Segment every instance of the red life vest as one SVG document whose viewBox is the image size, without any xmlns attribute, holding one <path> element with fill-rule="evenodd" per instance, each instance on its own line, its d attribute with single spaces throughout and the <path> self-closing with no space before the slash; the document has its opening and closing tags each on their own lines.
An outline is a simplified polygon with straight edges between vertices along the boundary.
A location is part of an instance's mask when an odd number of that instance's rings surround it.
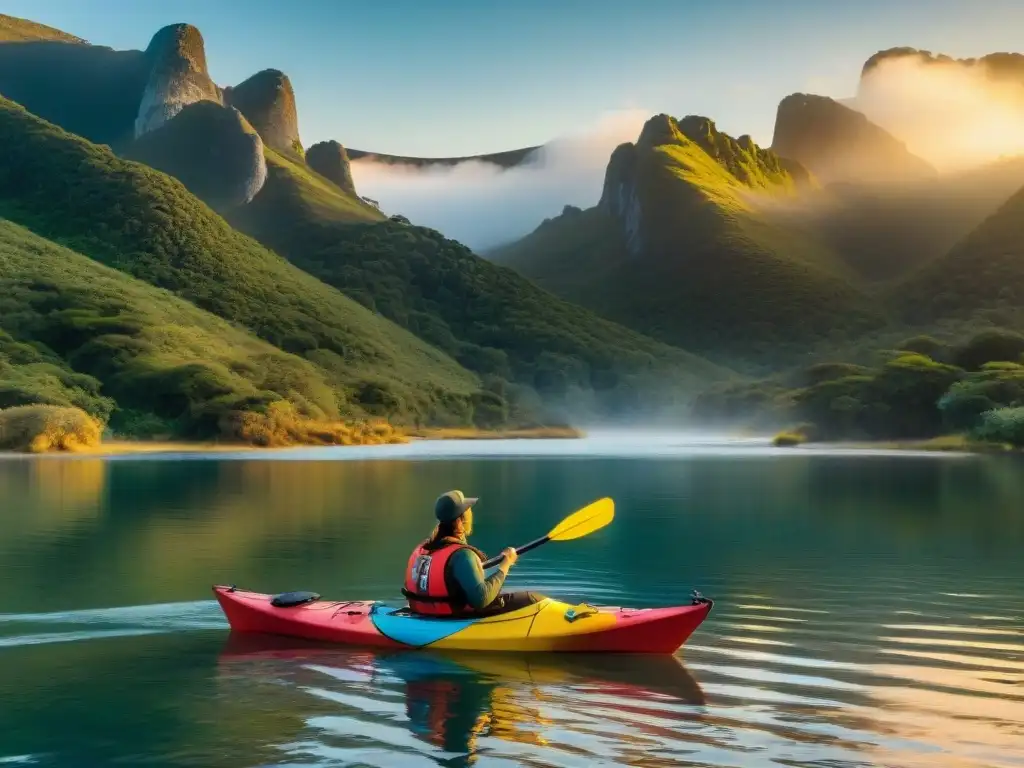
<svg viewBox="0 0 1024 768">
<path fill-rule="evenodd" d="M 413 551 L 408 562 L 402 594 L 407 598 L 411 610 L 416 613 L 437 616 L 448 616 L 473 611 L 472 607 L 452 595 L 448 585 L 447 569 L 451 556 L 460 549 L 471 547 L 460 542 L 447 543 L 437 549 L 428 549 L 425 542 Z"/>
</svg>

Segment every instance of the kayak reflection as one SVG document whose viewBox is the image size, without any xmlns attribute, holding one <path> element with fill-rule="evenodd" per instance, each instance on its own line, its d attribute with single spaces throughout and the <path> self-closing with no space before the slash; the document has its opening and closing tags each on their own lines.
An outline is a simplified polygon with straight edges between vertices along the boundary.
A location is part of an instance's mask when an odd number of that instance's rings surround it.
<svg viewBox="0 0 1024 768">
<path fill-rule="evenodd" d="M 640 654 L 632 655 L 446 653 L 435 651 L 398 651 L 386 653 L 318 646 L 286 638 L 232 632 L 220 657 L 222 666 L 252 684 L 273 679 L 278 686 L 285 680 L 321 699 L 372 710 L 373 695 L 391 702 L 399 695 L 404 703 L 391 710 L 390 723 L 401 724 L 437 760 L 473 763 L 482 739 L 498 739 L 504 742 L 545 748 L 545 729 L 553 723 L 543 712 L 559 708 L 571 710 L 587 699 L 611 701 L 621 713 L 633 709 L 641 718 L 645 705 L 659 701 L 700 707 L 706 700 L 700 687 L 677 656 Z M 379 728 L 368 727 L 360 732 L 332 733 L 344 742 L 346 757 L 353 758 L 374 739 L 387 740 L 393 749 L 398 736 L 382 734 Z M 318 706 L 306 724 L 329 723 L 324 710 Z"/>
</svg>

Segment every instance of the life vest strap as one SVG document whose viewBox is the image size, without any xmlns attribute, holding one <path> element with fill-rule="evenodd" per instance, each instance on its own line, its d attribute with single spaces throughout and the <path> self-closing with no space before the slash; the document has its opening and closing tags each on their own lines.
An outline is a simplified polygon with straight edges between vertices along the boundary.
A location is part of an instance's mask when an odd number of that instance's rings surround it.
<svg viewBox="0 0 1024 768">
<path fill-rule="evenodd" d="M 438 596 L 431 596 L 413 592 L 410 591 L 403 586 L 401 590 L 402 595 L 409 600 L 413 600 L 418 602 L 440 604 L 457 605 L 461 605 L 461 602 L 449 596 L 440 597 Z"/>
</svg>

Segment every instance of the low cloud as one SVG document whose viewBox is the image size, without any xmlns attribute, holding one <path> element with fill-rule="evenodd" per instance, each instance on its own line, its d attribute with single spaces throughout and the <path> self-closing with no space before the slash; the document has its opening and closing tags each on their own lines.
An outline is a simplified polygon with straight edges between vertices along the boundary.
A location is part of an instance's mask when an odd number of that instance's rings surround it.
<svg viewBox="0 0 1024 768">
<path fill-rule="evenodd" d="M 883 61 L 863 78 L 853 107 L 906 143 L 910 151 L 928 161 L 940 171 L 960 170 L 995 160 L 1003 156 L 1024 154 L 1024 73 L 1011 79 L 990 79 L 985 67 L 952 62 L 928 63 L 916 57 L 903 57 Z"/>
<path fill-rule="evenodd" d="M 522 165 L 509 169 L 503 169 L 488 163 L 470 161 L 453 166 L 412 167 L 391 165 L 371 160 L 357 160 L 352 163 L 352 172 L 359 193 L 379 202 L 384 213 L 404 215 L 414 223 L 433 228 L 480 251 L 512 241 L 532 231 L 542 220 L 559 214 L 567 204 L 585 208 L 596 204 L 600 196 L 606 166 L 611 153 L 618 144 L 636 139 L 650 112 L 633 110 L 609 114 L 584 130 L 553 140 L 539 149 Z"/>
</svg>

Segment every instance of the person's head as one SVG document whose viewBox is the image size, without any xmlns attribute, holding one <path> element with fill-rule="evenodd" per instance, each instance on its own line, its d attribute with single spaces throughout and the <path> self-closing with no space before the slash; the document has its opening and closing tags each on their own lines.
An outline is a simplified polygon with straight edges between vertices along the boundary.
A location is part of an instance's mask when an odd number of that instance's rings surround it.
<svg viewBox="0 0 1024 768">
<path fill-rule="evenodd" d="M 469 536 L 472 532 L 473 523 L 472 508 L 478 498 L 467 498 L 460 490 L 453 490 L 442 495 L 435 501 L 435 516 L 438 522 L 431 538 Z"/>
</svg>

